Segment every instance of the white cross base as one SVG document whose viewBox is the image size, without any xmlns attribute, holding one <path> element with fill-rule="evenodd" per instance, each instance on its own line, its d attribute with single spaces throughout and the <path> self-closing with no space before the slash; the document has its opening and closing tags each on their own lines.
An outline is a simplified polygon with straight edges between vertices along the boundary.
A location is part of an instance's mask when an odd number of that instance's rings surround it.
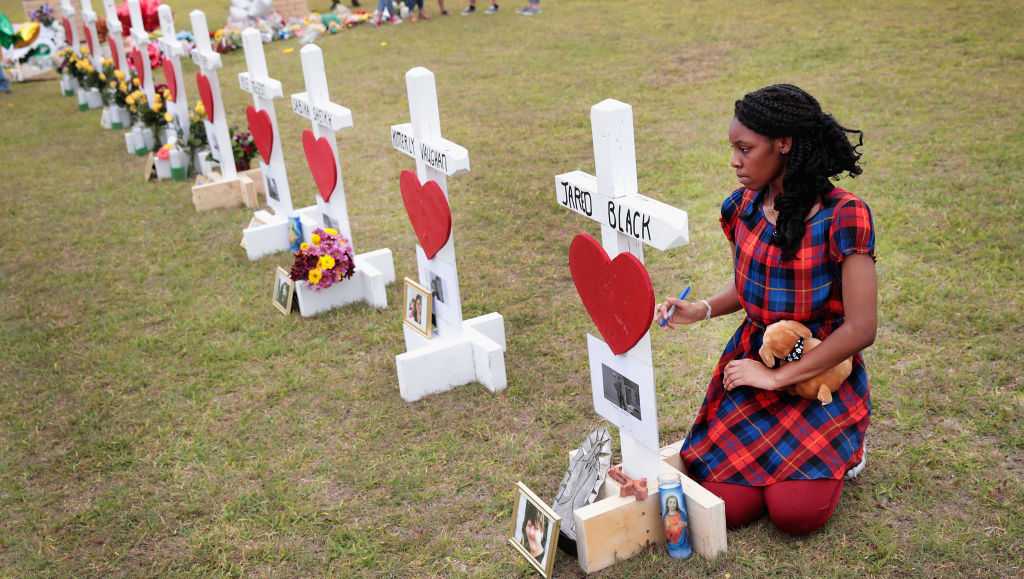
<svg viewBox="0 0 1024 579">
<path fill-rule="evenodd" d="M 332 149 L 337 179 L 327 202 L 318 192 L 316 196 L 316 204 L 296 211 L 301 220 L 304 238 L 307 242 L 316 227 L 335 228 L 350 241 L 354 250 L 357 248 L 350 227 L 341 165 L 339 161 L 335 131 L 352 126 L 352 115 L 350 109 L 331 102 L 324 67 L 322 50 L 314 43 L 301 48 L 300 54 L 306 92 L 291 94 L 292 111 L 310 121 L 314 137 L 326 139 Z M 387 308 L 386 286 L 395 280 L 392 252 L 388 248 L 373 251 L 355 255 L 355 271 L 353 277 L 338 283 L 325 290 L 314 290 L 302 281 L 295 283 L 301 316 L 312 316 L 327 310 L 360 301 L 376 308 Z"/>
<path fill-rule="evenodd" d="M 471 382 L 478 382 L 494 393 L 506 388 L 507 380 L 504 356 L 506 344 L 503 316 L 493 313 L 463 321 L 454 242 L 454 229 L 446 244 L 429 260 L 420 246 L 416 246 L 419 284 L 431 289 L 431 277 L 439 278 L 443 288 L 444 302 L 434 299 L 437 322 L 437 332 L 429 339 L 403 324 L 406 352 L 395 356 L 401 398 L 409 402 Z M 470 171 L 468 150 L 441 137 L 435 80 L 433 72 L 417 66 L 406 73 L 406 81 L 411 122 L 391 126 L 392 147 L 415 160 L 417 176 L 421 183 L 434 180 L 448 198 L 447 177 Z"/>
</svg>

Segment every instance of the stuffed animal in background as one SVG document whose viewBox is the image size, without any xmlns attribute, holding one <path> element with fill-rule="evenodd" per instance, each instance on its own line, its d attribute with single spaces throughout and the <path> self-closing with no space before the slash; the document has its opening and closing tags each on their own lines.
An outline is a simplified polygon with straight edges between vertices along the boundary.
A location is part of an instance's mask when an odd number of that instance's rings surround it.
<svg viewBox="0 0 1024 579">
<path fill-rule="evenodd" d="M 777 361 L 781 364 L 798 360 L 806 353 L 818 346 L 822 342 L 813 337 L 809 329 L 799 322 L 784 320 L 769 325 L 764 332 L 763 342 L 758 354 L 764 364 L 770 368 L 774 368 Z M 852 357 L 848 357 L 837 365 L 815 376 L 785 388 L 787 392 L 811 400 L 818 399 L 824 406 L 832 402 L 832 393 L 836 392 L 852 371 Z"/>
</svg>

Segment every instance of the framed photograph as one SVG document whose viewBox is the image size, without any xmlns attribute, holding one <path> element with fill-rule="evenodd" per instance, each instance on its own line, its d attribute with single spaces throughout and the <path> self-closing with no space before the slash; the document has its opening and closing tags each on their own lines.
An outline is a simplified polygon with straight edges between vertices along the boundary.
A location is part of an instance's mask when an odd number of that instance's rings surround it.
<svg viewBox="0 0 1024 579">
<path fill-rule="evenodd" d="M 538 570 L 543 577 L 551 578 L 557 549 L 557 540 L 561 519 L 551 508 L 542 501 L 522 482 L 518 482 L 516 486 L 518 491 L 515 514 L 515 525 L 509 543 Z"/>
<path fill-rule="evenodd" d="M 422 335 L 429 338 L 432 332 L 432 292 L 409 278 L 405 278 L 405 303 L 403 319 L 404 323 Z"/>
<path fill-rule="evenodd" d="M 275 273 L 275 280 L 272 299 L 274 305 L 283 315 L 287 315 L 291 312 L 295 288 L 294 281 L 291 280 L 289 272 L 278 266 Z"/>
</svg>

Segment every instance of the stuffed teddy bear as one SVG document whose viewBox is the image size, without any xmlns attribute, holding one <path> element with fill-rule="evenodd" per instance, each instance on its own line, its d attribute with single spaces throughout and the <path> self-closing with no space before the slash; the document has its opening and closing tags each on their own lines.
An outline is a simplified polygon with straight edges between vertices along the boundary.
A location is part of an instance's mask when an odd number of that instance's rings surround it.
<svg viewBox="0 0 1024 579">
<path fill-rule="evenodd" d="M 769 325 L 764 332 L 763 343 L 759 351 L 759 355 L 764 364 L 770 368 L 774 368 L 777 362 L 784 363 L 799 360 L 803 354 L 817 347 L 821 341 L 813 337 L 809 329 L 800 322 L 784 320 Z M 848 357 L 837 365 L 813 377 L 786 387 L 785 391 L 809 400 L 818 399 L 824 406 L 832 402 L 832 395 L 852 372 L 852 358 Z"/>
</svg>

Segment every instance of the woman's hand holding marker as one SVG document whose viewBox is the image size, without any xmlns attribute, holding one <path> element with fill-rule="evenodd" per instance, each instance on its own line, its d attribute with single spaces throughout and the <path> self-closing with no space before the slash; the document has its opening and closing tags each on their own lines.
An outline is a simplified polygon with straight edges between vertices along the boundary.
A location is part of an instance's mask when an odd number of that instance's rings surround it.
<svg viewBox="0 0 1024 579">
<path fill-rule="evenodd" d="M 688 285 L 680 294 L 678 298 L 667 297 L 665 301 L 656 308 L 656 319 L 661 327 L 674 328 L 679 325 L 688 325 L 705 319 L 706 309 L 702 304 L 684 301 L 691 289 Z"/>
</svg>

